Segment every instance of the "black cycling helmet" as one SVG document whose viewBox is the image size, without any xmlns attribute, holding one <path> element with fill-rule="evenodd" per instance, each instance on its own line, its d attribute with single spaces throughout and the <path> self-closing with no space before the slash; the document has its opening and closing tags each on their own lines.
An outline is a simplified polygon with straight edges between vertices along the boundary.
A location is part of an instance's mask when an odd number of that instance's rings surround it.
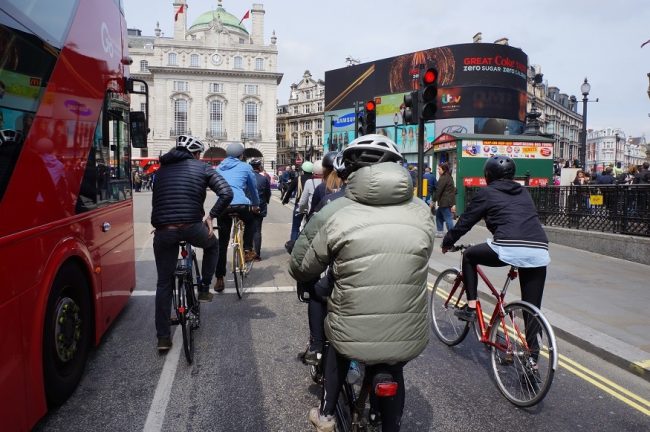
<svg viewBox="0 0 650 432">
<path fill-rule="evenodd" d="M 339 153 L 335 151 L 332 151 L 328 152 L 323 156 L 322 163 L 323 168 L 326 168 L 332 170 L 334 169 L 334 162 L 338 154 Z"/>
<path fill-rule="evenodd" d="M 262 160 L 260 159 L 253 159 L 248 163 L 254 168 L 256 168 L 261 166 L 262 164 Z"/>
<path fill-rule="evenodd" d="M 516 168 L 514 160 L 506 156 L 493 156 L 488 158 L 484 165 L 484 176 L 488 184 L 495 180 L 504 179 L 514 179 Z"/>
</svg>

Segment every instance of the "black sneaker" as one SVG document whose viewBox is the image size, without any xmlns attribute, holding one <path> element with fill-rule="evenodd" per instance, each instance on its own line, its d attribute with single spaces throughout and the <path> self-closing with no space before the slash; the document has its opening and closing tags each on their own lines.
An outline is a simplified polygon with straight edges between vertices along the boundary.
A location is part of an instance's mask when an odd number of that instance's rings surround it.
<svg viewBox="0 0 650 432">
<path fill-rule="evenodd" d="M 160 354 L 161 353 L 165 353 L 170 350 L 172 346 L 172 342 L 170 337 L 159 337 L 158 339 L 157 348 Z"/>
<path fill-rule="evenodd" d="M 304 353 L 303 360 L 305 364 L 310 365 L 316 366 L 320 364 L 322 356 L 322 353 L 317 351 L 313 351 L 310 349 L 306 349 L 308 350 Z"/>
<path fill-rule="evenodd" d="M 201 291 L 200 293 L 199 291 L 198 298 L 199 302 L 212 302 L 214 295 L 208 291 Z"/>
<path fill-rule="evenodd" d="M 476 309 L 474 308 L 470 308 L 466 303 L 466 305 L 462 307 L 462 308 L 455 311 L 454 310 L 454 315 L 459 318 L 459 319 L 464 321 L 471 322 L 475 321 L 476 317 Z"/>
</svg>

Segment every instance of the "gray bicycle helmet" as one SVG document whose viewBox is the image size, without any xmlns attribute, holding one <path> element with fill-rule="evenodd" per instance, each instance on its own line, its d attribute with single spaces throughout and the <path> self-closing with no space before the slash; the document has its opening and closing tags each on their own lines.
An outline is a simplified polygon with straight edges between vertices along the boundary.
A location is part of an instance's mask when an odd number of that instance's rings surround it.
<svg viewBox="0 0 650 432">
<path fill-rule="evenodd" d="M 195 137 L 187 135 L 178 135 L 176 145 L 179 148 L 183 148 L 187 149 L 187 150 L 192 153 L 198 152 L 202 152 L 206 149 L 203 143 Z"/>
<path fill-rule="evenodd" d="M 334 162 L 338 154 L 339 153 L 335 151 L 331 151 L 326 153 L 323 157 L 322 161 L 322 165 L 323 167 L 331 170 L 334 169 Z"/>
<path fill-rule="evenodd" d="M 239 142 L 233 142 L 229 144 L 228 145 L 226 149 L 227 156 L 232 157 L 238 158 L 243 154 L 245 149 L 243 144 Z"/>
</svg>

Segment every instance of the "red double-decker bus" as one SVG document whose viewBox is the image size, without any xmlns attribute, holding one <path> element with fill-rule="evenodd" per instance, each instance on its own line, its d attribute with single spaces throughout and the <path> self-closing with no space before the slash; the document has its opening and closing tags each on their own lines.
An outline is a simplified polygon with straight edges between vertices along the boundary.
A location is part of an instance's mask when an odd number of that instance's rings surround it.
<svg viewBox="0 0 650 432">
<path fill-rule="evenodd" d="M 160 168 L 160 163 L 158 157 L 132 157 L 132 162 L 134 169 L 137 169 L 141 173 L 146 175 L 150 175 L 154 173 Z"/>
<path fill-rule="evenodd" d="M 81 377 L 90 347 L 100 342 L 101 337 L 123 308 L 135 286 L 135 269 L 131 172 L 131 142 L 138 147 L 146 146 L 146 120 L 143 113 L 130 113 L 128 90 L 134 86 L 128 76 L 129 59 L 126 48 L 126 29 L 121 0 L 3 0 L 0 4 L 0 395 L 0 430 L 29 430 L 49 408 L 63 403 L 75 389 Z"/>
</svg>

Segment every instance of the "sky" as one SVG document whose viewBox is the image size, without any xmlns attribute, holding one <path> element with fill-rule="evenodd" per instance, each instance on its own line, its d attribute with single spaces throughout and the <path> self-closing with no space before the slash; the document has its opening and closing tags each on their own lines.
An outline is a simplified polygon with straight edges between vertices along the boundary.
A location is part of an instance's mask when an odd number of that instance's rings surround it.
<svg viewBox="0 0 650 432">
<path fill-rule="evenodd" d="M 582 98 L 580 86 L 586 76 L 591 85 L 590 100 L 600 100 L 588 106 L 588 129 L 620 128 L 629 136 L 645 135 L 650 141 L 650 99 L 648 95 L 650 64 L 650 42 L 643 49 L 640 45 L 650 39 L 650 0 L 541 0 L 537 1 L 505 0 L 492 1 L 478 0 L 300 0 L 258 0 L 265 9 L 265 43 L 269 44 L 272 31 L 276 32 L 278 51 L 277 71 L 284 74 L 278 90 L 278 100 L 281 105 L 288 101 L 290 85 L 300 81 L 305 70 L 309 70 L 315 79 L 325 79 L 325 71 L 346 66 L 345 58 L 350 57 L 366 62 L 435 47 L 471 42 L 474 34 L 481 31 L 484 43 L 507 37 L 511 46 L 520 48 L 528 55 L 529 63 L 540 65 L 548 85 L 558 87 L 562 93 Z M 173 36 L 174 0 L 124 0 L 127 26 L 143 30 L 143 35 L 152 35 L 157 21 L 166 36 Z M 217 0 L 188 0 L 188 27 L 201 14 L 217 7 Z M 223 0 L 224 10 L 241 18 L 254 2 Z M 251 19 L 243 22 L 250 32 Z"/>
</svg>

